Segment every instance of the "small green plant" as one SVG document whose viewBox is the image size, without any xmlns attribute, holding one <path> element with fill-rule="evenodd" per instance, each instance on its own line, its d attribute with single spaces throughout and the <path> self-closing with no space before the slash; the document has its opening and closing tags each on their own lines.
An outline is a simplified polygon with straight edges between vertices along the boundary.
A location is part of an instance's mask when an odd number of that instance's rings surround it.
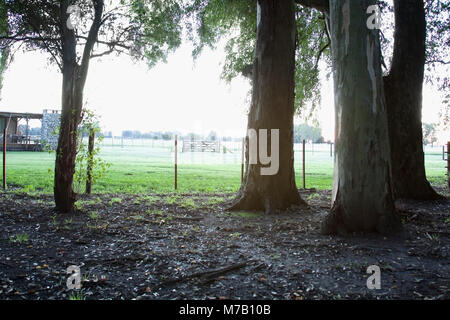
<svg viewBox="0 0 450 320">
<path fill-rule="evenodd" d="M 100 133 L 100 129 L 98 116 L 94 114 L 94 112 L 83 107 L 82 116 L 82 120 L 78 131 L 78 135 L 76 163 L 74 178 L 74 188 L 77 193 L 80 193 L 88 179 L 88 169 L 91 168 L 91 180 L 93 184 L 104 175 L 106 171 L 111 165 L 99 157 L 100 149 L 100 145 L 104 137 Z M 88 145 L 85 141 L 84 137 L 88 137 L 92 131 L 98 141 L 91 154 L 88 149 Z"/>
<path fill-rule="evenodd" d="M 316 193 L 309 195 L 307 198 L 307 200 L 319 199 L 320 197 L 321 196 L 317 193 Z"/>
<path fill-rule="evenodd" d="M 111 198 L 109 202 L 110 207 L 111 206 L 117 203 L 121 203 L 122 199 L 117 197 L 113 197 L 115 198 Z"/>
<path fill-rule="evenodd" d="M 69 297 L 69 300 L 85 300 L 85 298 L 82 292 L 81 291 L 79 292 L 72 292 Z"/>
<path fill-rule="evenodd" d="M 141 197 L 142 202 L 143 201 L 145 201 L 149 204 L 153 203 L 159 200 L 160 200 L 160 198 L 156 196 L 148 195 L 146 196 Z"/>
<path fill-rule="evenodd" d="M 231 238 L 238 238 L 242 235 L 240 234 L 242 233 L 236 232 L 229 235 Z"/>
<path fill-rule="evenodd" d="M 232 216 L 246 218 L 256 218 L 260 216 L 260 214 L 253 212 L 239 211 L 241 212 L 238 212 L 232 213 Z"/>
<path fill-rule="evenodd" d="M 165 203 L 169 205 L 175 204 L 175 203 L 179 201 L 180 197 L 176 195 L 172 195 L 174 196 L 170 196 L 165 199 Z"/>
<path fill-rule="evenodd" d="M 209 205 L 214 205 L 219 204 L 225 202 L 225 199 L 220 197 L 211 197 L 208 202 Z"/>
<path fill-rule="evenodd" d="M 182 199 L 179 205 L 182 208 L 187 208 L 194 209 L 198 207 L 192 198 L 184 198 L 186 199 Z"/>
<path fill-rule="evenodd" d="M 94 220 L 98 220 L 99 218 L 99 213 L 96 211 L 92 211 L 89 213 L 89 217 Z"/>
<path fill-rule="evenodd" d="M 74 205 L 76 210 L 82 211 L 84 208 L 84 202 L 81 200 L 77 200 L 79 201 L 76 201 Z"/>
<path fill-rule="evenodd" d="M 146 212 L 146 214 L 150 215 L 161 216 L 165 215 L 165 212 L 163 210 L 159 209 L 155 209 L 153 210 L 147 209 Z"/>
<path fill-rule="evenodd" d="M 96 197 L 98 198 L 92 199 L 86 202 L 87 205 L 93 205 L 100 204 L 102 202 L 100 198 L 101 197 Z"/>
<path fill-rule="evenodd" d="M 27 185 L 23 187 L 21 191 L 22 193 L 26 193 L 28 194 L 34 192 L 35 190 L 34 186 L 30 185 Z"/>
<path fill-rule="evenodd" d="M 20 234 L 17 234 L 13 236 L 10 237 L 10 242 L 15 243 L 27 243 L 29 241 L 29 237 L 28 234 L 24 233 Z"/>
<path fill-rule="evenodd" d="M 447 219 L 446 217 L 445 223 L 450 223 L 450 217 L 448 217 Z"/>
</svg>

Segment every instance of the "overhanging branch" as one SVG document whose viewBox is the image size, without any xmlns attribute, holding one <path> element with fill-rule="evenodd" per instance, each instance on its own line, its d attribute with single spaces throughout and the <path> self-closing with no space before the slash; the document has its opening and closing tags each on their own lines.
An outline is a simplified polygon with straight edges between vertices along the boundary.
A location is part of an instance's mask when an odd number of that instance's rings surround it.
<svg viewBox="0 0 450 320">
<path fill-rule="evenodd" d="M 295 4 L 296 3 L 303 6 L 313 8 L 319 11 L 324 12 L 328 11 L 329 9 L 329 0 L 295 0 Z"/>
</svg>

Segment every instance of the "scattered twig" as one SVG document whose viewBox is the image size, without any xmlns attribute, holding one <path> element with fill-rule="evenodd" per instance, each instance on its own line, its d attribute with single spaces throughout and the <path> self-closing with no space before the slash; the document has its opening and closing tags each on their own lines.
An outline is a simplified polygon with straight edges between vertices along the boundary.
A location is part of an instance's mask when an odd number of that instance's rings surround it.
<svg viewBox="0 0 450 320">
<path fill-rule="evenodd" d="M 199 278 L 205 278 L 206 280 L 214 278 L 216 278 L 219 276 L 234 270 L 240 269 L 247 266 L 252 262 L 254 261 L 250 260 L 245 262 L 231 265 L 226 267 L 200 272 L 195 273 L 177 278 L 168 280 L 161 283 L 157 286 L 160 287 L 172 284 L 179 282 L 185 281 L 190 279 Z"/>
</svg>

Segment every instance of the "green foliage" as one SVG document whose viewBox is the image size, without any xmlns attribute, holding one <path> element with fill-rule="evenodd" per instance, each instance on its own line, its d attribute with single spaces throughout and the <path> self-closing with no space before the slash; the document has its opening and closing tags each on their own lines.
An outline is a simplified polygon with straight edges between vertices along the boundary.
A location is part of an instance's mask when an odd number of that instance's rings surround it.
<svg viewBox="0 0 450 320">
<path fill-rule="evenodd" d="M 222 78 L 229 82 L 240 75 L 248 75 L 251 69 L 256 42 L 256 23 L 257 17 L 256 0 L 249 1 L 231 0 L 191 0 L 190 5 L 186 7 L 187 16 L 191 18 L 187 28 L 191 31 L 191 40 L 194 44 L 193 57 L 197 57 L 205 46 L 214 48 L 220 40 L 226 39 L 225 51 L 226 55 L 222 74 Z M 296 95 L 295 106 L 297 113 L 303 113 L 308 119 L 320 102 L 320 88 L 318 62 L 319 53 L 322 49 L 321 57 L 327 57 L 328 49 L 324 49 L 328 41 L 323 20 L 320 13 L 314 10 L 298 6 L 296 15 L 297 25 L 296 72 L 295 78 L 296 82 L 295 91 Z M 308 112 L 304 111 L 309 106 Z"/>
<path fill-rule="evenodd" d="M 302 124 L 298 125 L 294 125 L 294 142 L 296 143 L 300 143 L 304 140 L 308 142 L 312 142 L 314 143 L 321 142 L 319 141 L 324 139 L 323 138 L 321 134 L 321 128 L 308 125 L 309 124 Z"/>
<path fill-rule="evenodd" d="M 134 40 L 132 52 L 133 56 L 137 58 L 146 58 L 149 66 L 154 66 L 157 62 L 161 60 L 165 62 L 167 55 L 181 44 L 181 36 L 182 28 L 181 21 L 183 14 L 183 10 L 178 1 L 172 0 L 121 0 L 122 4 L 129 6 L 130 9 L 128 15 L 131 22 L 131 27 L 136 30 L 133 38 Z"/>
<path fill-rule="evenodd" d="M 428 145 L 429 144 L 434 144 L 436 141 L 437 143 L 436 129 L 437 125 L 436 124 L 424 123 L 422 124 L 423 132 L 423 143 Z"/>
<path fill-rule="evenodd" d="M 318 65 L 320 58 L 324 58 L 326 63 L 330 64 L 328 39 L 321 13 L 309 8 L 300 8 L 297 17 L 297 40 L 296 59 L 295 88 L 295 105 L 296 113 L 306 119 L 312 118 L 316 109 L 320 104 L 320 75 Z"/>
<path fill-rule="evenodd" d="M 122 199 L 117 197 L 113 197 L 115 198 L 111 198 L 109 202 L 110 207 L 111 206 L 117 203 L 117 204 L 121 203 Z"/>
<path fill-rule="evenodd" d="M 261 217 L 261 214 L 256 212 L 255 212 L 239 211 L 241 212 L 236 212 L 231 214 L 232 216 L 244 218 L 256 218 Z"/>
<path fill-rule="evenodd" d="M 17 234 L 13 236 L 10 237 L 10 242 L 15 243 L 28 243 L 29 239 L 29 238 L 28 234 L 24 233 L 20 234 Z"/>
<path fill-rule="evenodd" d="M 41 50 L 49 53 L 49 59 L 61 68 L 63 64 L 62 42 L 61 35 L 64 31 L 68 16 L 66 15 L 61 16 L 62 9 L 70 5 L 76 5 L 80 10 L 81 19 L 76 26 L 77 46 L 83 47 L 89 34 L 94 18 L 94 4 L 99 3 L 103 9 L 102 20 L 95 47 L 90 57 L 99 57 L 109 53 L 124 54 L 130 54 L 136 59 L 146 59 L 151 67 L 161 60 L 165 60 L 167 54 L 179 46 L 181 42 L 181 20 L 183 12 L 179 2 L 175 0 L 126 0 L 112 1 L 100 0 L 96 1 L 88 0 L 81 0 L 73 1 L 69 0 L 55 1 L 29 0 L 10 0 L 6 3 L 6 7 L 9 12 L 9 23 L 10 33 L 19 36 L 3 40 L 3 46 L 10 46 L 15 42 L 22 42 L 25 48 L 29 50 Z M 77 55 L 81 54 L 84 50 L 77 50 Z M 79 55 L 77 61 L 82 60 Z"/>
<path fill-rule="evenodd" d="M 100 144 L 103 140 L 103 136 L 99 134 L 100 130 L 98 118 L 93 112 L 87 109 L 83 109 L 83 118 L 78 131 L 78 137 L 76 163 L 74 178 L 74 188 L 76 192 L 81 192 L 88 178 L 88 170 L 89 162 L 92 166 L 92 184 L 96 183 L 105 173 L 110 166 L 110 164 L 103 160 L 98 156 L 100 152 Z M 96 138 L 96 143 L 92 154 L 89 154 L 88 145 L 85 141 L 84 137 L 88 136 L 92 130 Z"/>
<path fill-rule="evenodd" d="M 10 55 L 10 48 L 6 46 L 0 46 L 0 101 L 1 99 L 1 92 L 3 85 L 3 75 L 7 68 L 8 63 L 8 59 Z M 8 35 L 8 30 L 9 30 L 8 26 L 7 11 L 5 3 L 5 1 L 1 1 L 0 4 L 0 35 Z"/>
<path fill-rule="evenodd" d="M 69 300 L 85 300 L 85 297 L 82 292 L 72 292 L 69 297 Z"/>
</svg>

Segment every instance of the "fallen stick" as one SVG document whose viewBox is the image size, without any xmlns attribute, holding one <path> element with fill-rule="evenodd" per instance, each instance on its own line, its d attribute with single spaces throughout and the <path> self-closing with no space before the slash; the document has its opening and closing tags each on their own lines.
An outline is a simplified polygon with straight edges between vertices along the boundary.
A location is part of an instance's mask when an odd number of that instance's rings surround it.
<svg viewBox="0 0 450 320">
<path fill-rule="evenodd" d="M 195 278 L 200 278 L 204 277 L 207 279 L 215 278 L 221 275 L 234 270 L 242 268 L 246 266 L 251 262 L 254 262 L 250 260 L 250 261 L 232 265 L 225 267 L 206 271 L 195 273 L 177 278 L 168 280 L 163 282 L 158 285 L 158 287 L 160 287 L 171 284 L 184 281 Z"/>
</svg>

